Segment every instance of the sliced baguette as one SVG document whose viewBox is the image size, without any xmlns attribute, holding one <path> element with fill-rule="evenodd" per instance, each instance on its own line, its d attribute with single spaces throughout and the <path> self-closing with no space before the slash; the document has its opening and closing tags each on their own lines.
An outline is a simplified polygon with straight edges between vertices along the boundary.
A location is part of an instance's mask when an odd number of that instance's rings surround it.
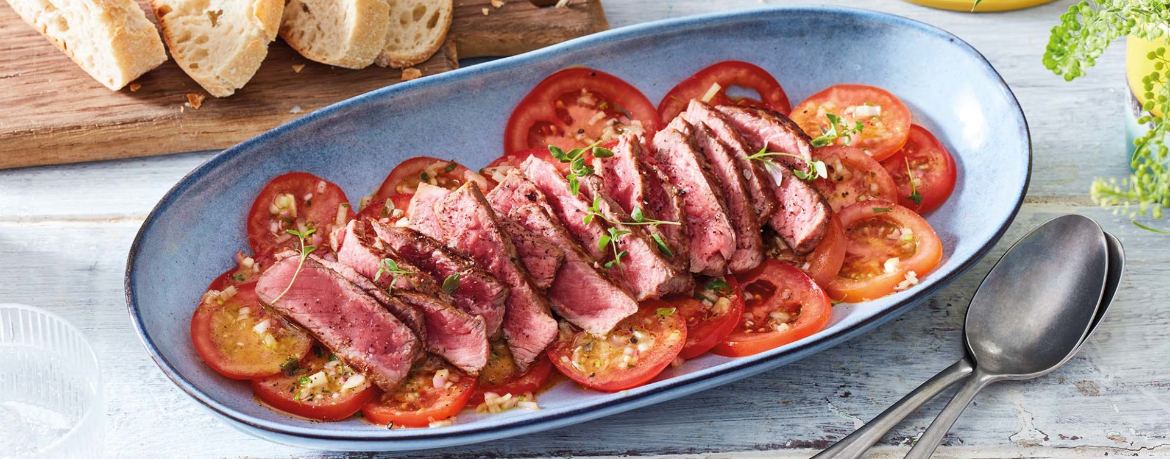
<svg viewBox="0 0 1170 459">
<path fill-rule="evenodd" d="M 289 0 L 284 11 L 279 35 L 293 48 L 306 58 L 325 64 L 354 69 L 364 68 L 372 64 L 382 48 L 386 36 L 389 11 L 387 0 Z"/>
<path fill-rule="evenodd" d="M 134 0 L 7 0 L 20 17 L 59 48 L 94 79 L 112 90 L 118 90 L 143 74 L 167 60 L 165 49 L 157 31 Z"/>
<path fill-rule="evenodd" d="M 267 55 L 268 46 L 276 37 L 285 0 L 152 0 L 153 9 L 162 27 L 163 35 L 172 56 L 183 70 L 209 93 L 217 97 L 227 97 L 246 84 L 254 75 Z"/>
<path fill-rule="evenodd" d="M 376 61 L 379 66 L 399 68 L 409 67 L 425 61 L 438 51 L 445 39 L 451 24 L 453 15 L 453 0 L 390 0 L 390 22 L 385 44 Z"/>
</svg>

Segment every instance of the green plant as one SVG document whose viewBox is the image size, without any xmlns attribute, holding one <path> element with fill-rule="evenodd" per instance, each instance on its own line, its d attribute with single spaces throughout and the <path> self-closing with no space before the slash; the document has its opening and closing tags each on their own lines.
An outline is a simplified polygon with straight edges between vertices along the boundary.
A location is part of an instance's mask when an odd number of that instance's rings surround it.
<svg viewBox="0 0 1170 459">
<path fill-rule="evenodd" d="M 1170 207 L 1170 157 L 1165 139 L 1170 129 L 1170 87 L 1167 82 L 1170 65 L 1164 46 L 1146 55 L 1154 64 L 1155 71 L 1143 78 L 1145 101 L 1139 123 L 1151 125 L 1151 129 L 1134 143 L 1136 148 L 1131 160 L 1132 174 L 1123 178 L 1098 178 L 1091 186 L 1091 197 L 1099 204 L 1127 214 L 1139 228 L 1153 229 L 1136 221 L 1139 215 L 1161 219 L 1163 207 Z M 1059 24 L 1053 27 L 1043 60 L 1045 67 L 1070 81 L 1083 75 L 1115 40 L 1129 35 L 1151 41 L 1164 40 L 1170 28 L 1170 3 L 1165 0 L 1083 0 L 1061 15 Z"/>
</svg>

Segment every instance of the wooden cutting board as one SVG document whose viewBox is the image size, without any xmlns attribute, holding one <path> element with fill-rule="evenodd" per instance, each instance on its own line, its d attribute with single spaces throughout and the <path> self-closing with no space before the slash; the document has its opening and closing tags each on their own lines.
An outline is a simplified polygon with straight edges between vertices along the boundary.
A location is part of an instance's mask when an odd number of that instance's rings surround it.
<svg viewBox="0 0 1170 459">
<path fill-rule="evenodd" d="M 0 169 L 226 148 L 324 106 L 401 81 L 401 71 L 373 66 L 362 70 L 338 69 L 304 59 L 279 40 L 271 45 L 268 56 L 254 78 L 231 98 L 211 98 L 171 60 L 137 80 L 137 91 L 126 88 L 115 93 L 98 84 L 5 5 L 0 5 Z M 458 68 L 458 58 L 514 55 L 609 28 L 599 0 L 573 0 L 564 8 L 539 8 L 524 0 L 507 0 L 503 6 L 495 9 L 488 0 L 456 0 L 452 27 L 444 47 L 428 61 L 418 66 L 424 76 Z M 188 104 L 188 93 L 207 96 L 198 110 Z M 151 19 L 148 0 L 139 0 Z"/>
</svg>

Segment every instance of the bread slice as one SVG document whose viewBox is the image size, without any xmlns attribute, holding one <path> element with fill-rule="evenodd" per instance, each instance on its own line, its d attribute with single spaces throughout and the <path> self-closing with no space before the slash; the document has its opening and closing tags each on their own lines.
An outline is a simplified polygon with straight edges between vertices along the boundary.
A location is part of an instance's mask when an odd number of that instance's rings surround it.
<svg viewBox="0 0 1170 459">
<path fill-rule="evenodd" d="M 389 6 L 386 0 L 290 0 L 285 7 L 279 35 L 293 48 L 306 58 L 322 63 L 346 68 L 359 69 L 372 65 L 382 48 L 387 30 L 386 25 L 389 20 Z"/>
<path fill-rule="evenodd" d="M 385 45 L 376 61 L 379 66 L 400 68 L 409 67 L 427 60 L 440 48 L 445 39 L 451 24 L 453 15 L 453 0 L 390 0 L 390 23 Z"/>
<path fill-rule="evenodd" d="M 276 37 L 285 0 L 152 0 L 152 6 L 163 30 L 163 36 L 172 55 L 181 68 L 210 94 L 217 97 L 230 96 L 252 78 L 267 55 L 268 46 Z"/>
<path fill-rule="evenodd" d="M 110 89 L 117 90 L 167 60 L 165 49 L 157 31 L 134 0 L 7 0 L 20 17 L 60 49 L 93 78 Z"/>
</svg>

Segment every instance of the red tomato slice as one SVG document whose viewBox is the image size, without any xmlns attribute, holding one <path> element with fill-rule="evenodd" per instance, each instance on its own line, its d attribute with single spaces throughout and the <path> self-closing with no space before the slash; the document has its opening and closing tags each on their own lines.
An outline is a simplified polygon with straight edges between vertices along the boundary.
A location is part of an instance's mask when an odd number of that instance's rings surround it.
<svg viewBox="0 0 1170 459">
<path fill-rule="evenodd" d="M 432 423 L 448 419 L 458 414 L 466 404 L 474 391 L 476 379 L 466 374 L 437 357 L 431 355 L 422 363 L 417 365 L 396 392 L 385 394 L 363 407 L 362 412 L 366 419 L 377 424 L 411 427 L 427 427 Z"/>
<path fill-rule="evenodd" d="M 879 162 L 892 155 L 906 143 L 911 123 L 911 114 L 905 104 L 892 94 L 880 88 L 862 85 L 843 84 L 830 87 L 804 100 L 794 108 L 790 116 L 809 136 L 816 138 L 831 130 L 832 125 L 827 115 L 839 116 L 838 137 L 831 142 L 835 145 L 848 145 L 860 148 Z M 858 122 L 862 123 L 861 131 L 855 130 Z"/>
<path fill-rule="evenodd" d="M 881 164 L 857 148 L 838 146 L 831 146 L 813 150 L 813 158 L 825 162 L 828 177 L 814 180 L 812 184 L 826 199 L 835 212 L 854 203 L 874 200 L 895 201 L 897 196 L 897 186 L 894 180 Z"/>
<path fill-rule="evenodd" d="M 191 338 L 197 353 L 206 364 L 218 373 L 231 379 L 248 379 L 263 378 L 280 374 L 282 364 L 291 359 L 295 361 L 307 354 L 313 342 L 307 333 L 269 312 L 261 304 L 255 292 L 255 283 L 236 286 L 228 286 L 223 290 L 209 290 L 194 313 L 190 328 Z"/>
<path fill-rule="evenodd" d="M 777 235 L 774 245 L 775 249 L 770 251 L 768 255 L 780 261 L 791 265 L 803 271 L 824 289 L 832 282 L 844 261 L 846 249 L 846 239 L 843 227 L 837 215 L 833 215 L 830 220 L 829 227 L 820 244 L 810 253 L 803 256 L 797 255 L 788 248 Z"/>
<path fill-rule="evenodd" d="M 494 341 L 492 345 L 488 363 L 478 376 L 478 381 L 474 392 L 467 405 L 474 407 L 484 403 L 484 397 L 486 393 L 491 393 L 501 396 L 508 394 L 519 396 L 529 393 L 535 393 L 542 388 L 549 378 L 552 366 L 547 357 L 540 357 L 522 373 L 517 373 L 511 353 L 505 343 L 501 341 Z"/>
<path fill-rule="evenodd" d="M 262 272 L 270 263 L 274 261 L 274 257 L 272 253 L 254 256 L 249 256 L 241 251 L 237 251 L 236 258 L 237 262 L 237 266 L 230 269 L 222 274 L 214 280 L 208 288 L 208 290 L 222 290 L 230 286 L 236 286 L 256 282 Z"/>
<path fill-rule="evenodd" d="M 809 277 L 798 269 L 771 258 L 755 269 L 739 276 L 741 288 L 747 301 L 745 310 L 737 326 L 725 339 L 712 350 L 715 354 L 735 357 L 753 355 L 791 343 L 815 334 L 826 327 L 831 316 L 831 302 L 823 290 Z"/>
<path fill-rule="evenodd" d="M 398 194 L 414 195 L 418 185 L 422 182 L 452 190 L 457 189 L 465 183 L 471 181 L 476 183 L 485 192 L 495 186 L 491 183 L 487 179 L 457 162 L 430 157 L 421 156 L 409 159 L 401 163 L 390 172 L 374 196 L 381 197 L 382 203 L 388 197 Z"/>
<path fill-rule="evenodd" d="M 565 150 L 587 146 L 598 140 L 610 140 L 626 130 L 652 134 L 660 128 L 661 122 L 654 106 L 638 89 L 610 74 L 586 68 L 569 68 L 552 74 L 536 86 L 518 105 L 511 115 L 505 128 L 504 149 L 506 153 L 555 145 Z"/>
<path fill-rule="evenodd" d="M 859 302 L 879 298 L 897 290 L 903 290 L 917 283 L 917 279 L 934 269 L 941 259 L 943 250 L 941 242 L 931 226 L 921 217 L 909 209 L 891 202 L 865 202 L 846 207 L 838 214 L 845 229 L 847 241 L 846 257 L 842 267 L 828 289 L 833 298 L 847 302 Z"/>
<path fill-rule="evenodd" d="M 954 188 L 957 177 L 957 166 L 952 156 L 938 140 L 926 129 L 917 125 L 912 125 L 907 143 L 894 155 L 880 163 L 889 172 L 897 186 L 897 203 L 921 214 L 935 209 L 948 199 Z M 914 179 L 913 185 L 910 180 L 912 172 Z"/>
<path fill-rule="evenodd" d="M 666 94 L 658 106 L 658 111 L 662 120 L 670 121 L 685 110 L 691 100 L 704 98 L 715 84 L 720 86 L 708 102 L 715 105 L 743 105 L 774 110 L 786 115 L 791 112 L 791 106 L 788 98 L 782 87 L 772 75 L 758 66 L 742 61 L 724 61 L 703 69 L 679 83 Z M 745 97 L 739 98 L 727 95 L 727 90 L 733 86 L 754 91 L 760 98 L 754 99 Z"/>
<path fill-rule="evenodd" d="M 293 172 L 276 177 L 267 184 L 253 203 L 247 218 L 248 239 L 252 250 L 256 254 L 278 253 L 284 250 L 300 250 L 299 239 L 288 233 L 289 229 L 302 231 L 315 230 L 305 242 L 316 247 L 315 254 L 326 254 L 329 250 L 328 237 L 333 228 L 345 225 L 354 215 L 345 193 L 336 185 L 312 174 L 300 172 Z"/>
<path fill-rule="evenodd" d="M 686 342 L 686 321 L 671 304 L 660 300 L 649 300 L 642 303 L 638 312 L 619 323 L 608 335 L 600 337 L 563 324 L 558 339 L 548 350 L 548 357 L 561 373 L 583 386 L 603 391 L 614 392 L 639 386 L 651 380 L 676 358 Z"/>
<path fill-rule="evenodd" d="M 667 299 L 686 320 L 687 330 L 687 340 L 679 355 L 684 359 L 692 359 L 705 353 L 724 339 L 738 324 L 744 309 L 744 301 L 743 296 L 735 279 L 729 276 L 727 279 L 711 279 L 698 288 L 692 297 L 675 297 Z"/>
<path fill-rule="evenodd" d="M 251 381 L 251 386 L 254 393 L 260 400 L 277 409 L 294 415 L 321 421 L 336 421 L 348 418 L 357 412 L 374 398 L 377 392 L 366 378 L 343 363 L 322 347 L 317 347 L 312 355 L 295 365 L 288 365 L 284 373 L 271 378 Z"/>
<path fill-rule="evenodd" d="M 371 198 L 367 204 L 361 210 L 356 217 L 358 220 L 369 219 L 373 219 L 388 223 L 393 223 L 404 217 L 406 211 L 414 194 L 395 194 L 387 196 L 377 194 Z"/>
<path fill-rule="evenodd" d="M 520 150 L 507 153 L 495 160 L 480 171 L 481 174 L 498 182 L 503 179 L 509 169 L 517 167 L 530 156 L 534 156 L 556 166 L 563 173 L 569 173 L 569 163 L 562 163 L 554 158 L 549 151 L 547 147 Z"/>
</svg>

